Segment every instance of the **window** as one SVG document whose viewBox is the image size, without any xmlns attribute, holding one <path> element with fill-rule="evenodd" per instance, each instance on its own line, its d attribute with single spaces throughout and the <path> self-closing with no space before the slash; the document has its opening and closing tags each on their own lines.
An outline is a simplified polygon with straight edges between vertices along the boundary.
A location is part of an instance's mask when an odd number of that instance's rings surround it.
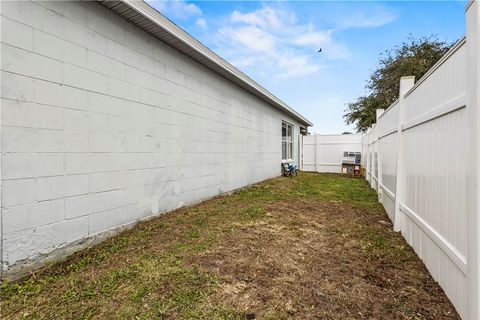
<svg viewBox="0 0 480 320">
<path fill-rule="evenodd" d="M 293 126 L 287 123 L 283 122 L 282 123 L 282 160 L 289 160 L 293 159 Z"/>
</svg>

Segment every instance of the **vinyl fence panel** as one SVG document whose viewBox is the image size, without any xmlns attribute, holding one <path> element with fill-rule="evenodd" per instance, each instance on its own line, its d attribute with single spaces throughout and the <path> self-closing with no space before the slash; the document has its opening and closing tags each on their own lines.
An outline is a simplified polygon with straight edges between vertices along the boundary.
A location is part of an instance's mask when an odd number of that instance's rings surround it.
<svg viewBox="0 0 480 320">
<path fill-rule="evenodd" d="M 367 142 L 366 155 L 364 155 L 366 158 L 366 167 L 367 179 L 370 183 L 371 187 L 376 190 L 378 189 L 378 154 L 377 156 L 378 148 L 378 135 L 377 126 L 373 125 L 371 129 L 367 132 L 366 137 Z"/>
<path fill-rule="evenodd" d="M 404 198 L 400 199 L 400 210 L 404 217 L 403 223 L 399 226 L 401 231 L 420 257 L 424 260 L 427 266 L 462 314 L 466 308 L 466 251 L 467 229 L 466 218 L 467 214 L 466 205 L 467 146 L 466 111 L 466 74 L 465 41 L 461 41 L 426 79 L 417 86 L 405 97 L 405 119 L 402 127 L 404 142 L 402 151 L 405 168 L 405 191 Z"/>
<path fill-rule="evenodd" d="M 315 134 L 317 135 L 305 136 L 303 138 L 303 170 L 306 171 L 320 172 L 341 173 L 342 163 L 344 152 L 362 152 L 362 135 L 358 134 L 345 134 L 327 135 Z"/>
<path fill-rule="evenodd" d="M 381 184 L 378 186 L 382 194 L 381 201 L 384 206 L 389 217 L 394 222 L 395 208 L 396 184 L 397 183 L 396 174 L 397 163 L 398 133 L 399 107 L 398 100 L 384 112 L 379 119 L 378 124 L 378 153 L 381 160 L 380 166 L 381 170 Z"/>
<path fill-rule="evenodd" d="M 400 232 L 422 260 L 434 278 L 442 287 L 463 319 L 480 319 L 480 99 L 480 3 L 472 0 L 467 7 L 467 35 L 453 46 L 437 64 L 415 83 L 413 77 L 403 77 L 400 81 L 399 99 L 384 111 L 377 109 L 377 123 L 364 133 L 357 146 L 362 152 L 362 164 L 365 169 L 365 177 L 373 189 L 377 190 L 379 198 L 394 226 L 395 230 Z M 329 172 L 338 172 L 341 151 L 348 145 L 341 139 L 354 138 L 346 136 L 316 136 L 304 137 L 304 169 L 308 171 Z"/>
<path fill-rule="evenodd" d="M 393 223 L 396 230 L 400 231 L 419 256 L 455 306 L 462 318 L 478 318 L 468 314 L 468 300 L 469 272 L 467 267 L 468 227 L 467 193 L 469 186 L 467 180 L 471 151 L 468 144 L 471 133 L 467 123 L 467 69 L 466 42 L 465 38 L 457 43 L 427 74 L 414 85 L 412 77 L 402 78 L 400 86 L 400 98 L 379 117 L 376 124 L 364 134 L 364 145 L 366 145 L 366 178 L 374 189 L 379 192 L 379 198 Z M 478 251 L 478 242 L 469 245 Z"/>
</svg>

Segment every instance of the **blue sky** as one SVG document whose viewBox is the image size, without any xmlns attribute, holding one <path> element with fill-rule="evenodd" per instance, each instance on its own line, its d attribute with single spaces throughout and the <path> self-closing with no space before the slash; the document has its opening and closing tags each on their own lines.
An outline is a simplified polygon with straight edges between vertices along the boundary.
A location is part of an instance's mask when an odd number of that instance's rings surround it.
<svg viewBox="0 0 480 320">
<path fill-rule="evenodd" d="M 175 1 L 148 1 L 151 5 L 210 48 L 312 121 L 314 125 L 309 132 L 326 133 L 337 133 L 354 130 L 343 122 L 344 105 L 365 93 L 364 86 L 371 70 L 376 67 L 380 54 L 407 39 L 409 34 L 418 37 L 436 34 L 441 39 L 452 42 L 460 38 L 465 32 L 465 1 L 424 1 L 380 2 L 374 1 L 362 2 L 322 1 L 194 1 L 179 0 Z M 323 52 L 317 52 L 321 46 Z"/>
</svg>

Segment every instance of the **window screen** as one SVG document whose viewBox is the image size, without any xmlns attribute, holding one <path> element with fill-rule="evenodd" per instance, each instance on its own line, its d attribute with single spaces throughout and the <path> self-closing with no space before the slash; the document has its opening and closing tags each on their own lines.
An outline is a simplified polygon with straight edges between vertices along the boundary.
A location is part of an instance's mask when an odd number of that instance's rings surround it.
<svg viewBox="0 0 480 320">
<path fill-rule="evenodd" d="M 283 122 L 282 123 L 282 160 L 289 160 L 293 159 L 293 126 L 287 123 Z"/>
</svg>

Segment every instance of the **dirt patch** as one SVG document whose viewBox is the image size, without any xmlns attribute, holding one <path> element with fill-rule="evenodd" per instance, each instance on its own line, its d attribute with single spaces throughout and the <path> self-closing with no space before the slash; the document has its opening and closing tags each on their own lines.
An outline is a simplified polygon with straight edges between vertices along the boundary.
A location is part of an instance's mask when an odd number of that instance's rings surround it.
<svg viewBox="0 0 480 320">
<path fill-rule="evenodd" d="M 228 196 L 218 197 L 195 206 L 180 209 L 143 223 L 104 242 L 16 281 L 0 284 L 0 311 L 2 319 L 244 319 L 253 312 L 257 319 L 459 319 L 451 303 L 401 236 L 393 231 L 375 193 L 364 181 L 331 174 L 301 174 L 295 177 L 272 179 L 238 191 Z"/>
<path fill-rule="evenodd" d="M 211 297 L 213 302 L 222 302 L 241 313 L 255 313 L 259 319 L 410 319 L 450 319 L 458 317 L 442 291 L 429 275 L 425 268 L 401 237 L 380 221 L 385 218 L 383 213 L 363 210 L 338 201 L 319 201 L 303 199 L 277 201 L 267 206 L 267 219 L 240 227 L 216 245 L 191 262 L 219 276 L 222 280 L 219 290 Z"/>
</svg>

